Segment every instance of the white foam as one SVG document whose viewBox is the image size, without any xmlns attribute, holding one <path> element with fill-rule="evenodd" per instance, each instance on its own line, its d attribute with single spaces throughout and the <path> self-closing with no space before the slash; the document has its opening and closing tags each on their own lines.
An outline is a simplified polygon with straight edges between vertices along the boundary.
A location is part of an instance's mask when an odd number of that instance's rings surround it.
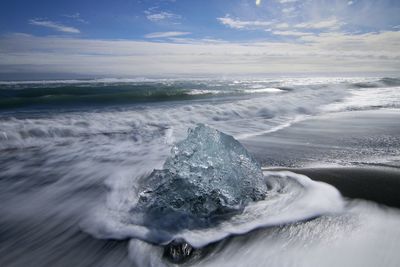
<svg viewBox="0 0 400 267">
<path fill-rule="evenodd" d="M 287 120 L 289 121 L 276 125 L 278 126 L 271 127 L 270 129 L 263 131 L 250 133 L 242 134 L 236 136 L 237 139 L 244 139 L 265 134 L 276 132 L 284 129 L 289 127 L 295 123 L 300 122 L 309 118 L 311 116 L 303 115 L 297 115 L 299 116 L 295 116 L 292 120 Z"/>
<path fill-rule="evenodd" d="M 134 108 L 116 111 L 105 110 L 90 112 L 45 114 L 28 119 L 23 117 L 9 118 L 1 121 L 0 148 L 9 148 L 48 145 L 50 139 L 57 142 L 63 142 L 71 138 L 79 138 L 83 136 L 104 136 L 111 133 L 134 133 L 139 140 L 157 139 L 156 129 L 174 128 L 173 136 L 169 137 L 178 140 L 184 136 L 186 129 L 197 123 L 204 123 L 236 137 L 241 137 L 271 132 L 287 127 L 304 115 L 310 115 L 316 113 L 319 106 L 329 103 L 347 94 L 342 91 L 329 88 L 319 90 L 306 89 L 283 94 L 275 93 L 250 98 L 225 101 L 218 101 L 190 102 L 180 105 L 154 105 L 150 107 L 136 109 Z M 165 140 L 164 136 L 160 134 L 160 138 Z M 219 90 L 209 90 L 214 93 Z"/>
<path fill-rule="evenodd" d="M 400 215 L 399 210 L 380 206 L 374 203 L 363 201 L 349 201 L 345 211 L 339 215 L 321 217 L 312 221 L 270 229 L 251 236 L 247 243 L 239 238 L 231 241 L 228 247 L 214 252 L 206 258 L 198 262 L 193 266 L 248 266 L 261 267 L 265 266 L 278 267 L 318 267 L 322 266 L 331 267 L 341 266 L 346 267 L 354 267 L 358 266 L 369 267 L 383 266 L 392 267 L 398 267 L 400 260 L 398 249 L 400 231 L 398 226 L 400 222 Z"/>
<path fill-rule="evenodd" d="M 247 89 L 243 91 L 246 93 L 278 93 L 283 92 L 285 91 L 277 88 L 258 88 L 256 89 Z"/>
<path fill-rule="evenodd" d="M 353 110 L 364 110 L 382 108 L 400 108 L 400 87 L 382 87 L 378 88 L 365 88 L 353 89 L 350 95 L 340 102 L 330 104 L 321 108 L 326 112 L 335 112 Z"/>
<path fill-rule="evenodd" d="M 380 266 L 397 267 L 400 260 L 400 256 L 398 252 L 398 241 L 400 237 L 400 230 L 398 226 L 400 222 L 400 213 L 398 209 L 384 207 L 371 202 L 356 200 L 346 201 L 346 206 L 342 212 L 319 217 L 313 220 L 305 221 L 293 224 L 274 226 L 257 232 L 248 236 L 239 236 L 221 244 L 209 252 L 207 256 L 191 263 L 191 266 L 247 266 L 262 267 L 266 266 L 277 267 L 318 267 L 322 266 L 331 267 L 341 266 L 346 267 L 353 267 L 357 266 L 370 267 Z M 171 266 L 162 258 L 163 248 L 137 239 L 132 239 L 129 244 L 129 257 L 138 266 Z"/>
<path fill-rule="evenodd" d="M 223 93 L 223 91 L 217 90 L 205 90 L 193 89 L 187 92 L 188 95 L 200 95 L 215 94 L 219 94 Z"/>
<path fill-rule="evenodd" d="M 257 228 L 288 223 L 308 219 L 316 216 L 341 212 L 343 208 L 343 201 L 339 192 L 333 187 L 327 184 L 313 181 L 305 176 L 289 172 L 272 172 L 268 171 L 264 173 L 270 189 L 265 200 L 253 203 L 247 206 L 243 212 L 217 225 L 202 229 L 183 229 L 178 232 L 171 233 L 163 229 L 147 228 L 139 218 L 144 215 L 131 213 L 136 201 L 132 200 L 136 194 L 135 190 L 129 190 L 125 192 L 131 201 L 129 203 L 120 199 L 125 197 L 119 192 L 110 196 L 120 200 L 108 200 L 108 207 L 102 207 L 94 213 L 93 217 L 84 224 L 84 229 L 97 237 L 119 239 L 134 238 L 157 244 L 165 244 L 177 238 L 183 238 L 195 247 L 201 247 L 213 242 L 223 239 L 230 235 L 243 234 Z M 119 203 L 115 207 L 112 203 Z"/>
</svg>

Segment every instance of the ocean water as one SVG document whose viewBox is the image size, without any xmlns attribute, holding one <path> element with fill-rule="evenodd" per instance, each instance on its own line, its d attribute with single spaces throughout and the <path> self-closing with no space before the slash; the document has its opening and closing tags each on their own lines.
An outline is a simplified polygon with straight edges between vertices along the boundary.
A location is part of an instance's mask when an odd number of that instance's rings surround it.
<svg viewBox="0 0 400 267">
<path fill-rule="evenodd" d="M 137 182 L 156 168 L 161 168 L 173 144 L 185 137 L 188 128 L 203 123 L 233 136 L 240 141 L 260 135 L 277 132 L 297 122 L 325 114 L 365 110 L 400 109 L 400 78 L 340 78 L 297 78 L 209 80 L 205 79 L 177 80 L 118 79 L 0 82 L 0 233 L 0 266 L 162 266 L 171 264 L 162 257 L 163 248 L 146 240 L 145 232 L 118 223 L 137 199 Z M 219 225 L 202 232 L 186 232 L 184 236 L 199 248 L 212 243 L 207 255 L 194 258 L 190 265 L 209 266 L 398 266 L 400 259 L 397 252 L 398 248 L 400 215 L 396 209 L 382 208 L 373 203 L 344 199 L 337 195 L 334 187 L 309 181 L 304 177 L 289 173 L 289 179 L 283 173 L 276 174 L 287 178 L 278 180 L 289 193 L 272 208 L 269 202 L 250 207 L 250 212 L 224 225 Z M 243 233 L 267 226 L 264 231 L 226 239 L 229 235 Z M 306 190 L 299 190 L 295 182 L 304 181 Z M 296 206 L 286 205 L 288 197 Z M 320 200 L 332 193 L 326 202 Z M 320 215 L 325 215 L 312 220 L 305 220 Z"/>
</svg>

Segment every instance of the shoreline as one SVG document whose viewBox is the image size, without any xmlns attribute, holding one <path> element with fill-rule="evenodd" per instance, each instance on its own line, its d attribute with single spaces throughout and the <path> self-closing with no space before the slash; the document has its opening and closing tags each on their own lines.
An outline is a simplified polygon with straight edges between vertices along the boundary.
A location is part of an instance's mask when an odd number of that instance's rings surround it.
<svg viewBox="0 0 400 267">
<path fill-rule="evenodd" d="M 248 138 L 240 141 L 258 161 L 265 167 L 298 168 L 329 166 L 352 166 L 362 164 L 378 164 L 396 159 L 396 166 L 400 167 L 400 122 L 400 111 L 392 109 L 383 109 L 381 110 L 353 111 L 325 114 L 295 123 L 291 126 L 278 131 Z"/>
<path fill-rule="evenodd" d="M 337 188 L 344 197 L 355 199 L 362 199 L 377 202 L 377 203 L 393 207 L 400 208 L 400 195 L 397 190 L 400 189 L 400 169 L 391 167 L 352 166 L 350 167 L 337 167 L 315 168 L 263 168 L 264 171 L 289 171 L 307 176 L 313 180 L 327 183 L 332 185 Z"/>
<path fill-rule="evenodd" d="M 276 132 L 253 137 L 242 141 L 245 146 L 263 166 L 263 170 L 279 171 L 283 170 L 305 175 L 314 180 L 328 183 L 336 187 L 344 197 L 367 200 L 393 207 L 400 208 L 400 162 L 400 124 L 395 122 L 400 121 L 400 111 L 392 109 L 354 111 L 326 114 L 296 123 L 289 127 Z"/>
</svg>

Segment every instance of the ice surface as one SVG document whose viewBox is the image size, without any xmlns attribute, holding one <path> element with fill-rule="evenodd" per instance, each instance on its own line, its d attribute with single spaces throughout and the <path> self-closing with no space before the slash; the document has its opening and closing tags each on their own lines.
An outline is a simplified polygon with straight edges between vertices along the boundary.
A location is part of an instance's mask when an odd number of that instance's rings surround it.
<svg viewBox="0 0 400 267">
<path fill-rule="evenodd" d="M 249 202 L 262 200 L 266 197 L 267 186 L 260 166 L 240 143 L 231 136 L 201 124 L 195 128 L 189 130 L 187 138 L 174 146 L 171 151 L 172 155 L 166 160 L 163 170 L 156 170 L 145 180 L 140 194 L 138 206 L 148 216 L 148 223 L 171 228 L 188 228 L 206 226 L 211 222 L 240 212 Z"/>
</svg>

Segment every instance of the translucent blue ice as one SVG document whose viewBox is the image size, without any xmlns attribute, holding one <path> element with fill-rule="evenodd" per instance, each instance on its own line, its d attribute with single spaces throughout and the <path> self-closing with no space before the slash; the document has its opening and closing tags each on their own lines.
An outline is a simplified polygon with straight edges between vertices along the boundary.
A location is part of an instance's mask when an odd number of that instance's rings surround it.
<svg viewBox="0 0 400 267">
<path fill-rule="evenodd" d="M 264 199 L 267 189 L 264 177 L 259 164 L 238 141 L 231 136 L 201 124 L 195 128 L 189 130 L 187 138 L 174 146 L 171 151 L 172 155 L 167 159 L 162 170 L 154 170 L 150 176 L 144 182 L 139 200 L 139 208 L 148 215 L 149 221 L 170 228 L 205 226 L 215 219 L 235 214 L 240 211 L 250 202 Z"/>
</svg>

